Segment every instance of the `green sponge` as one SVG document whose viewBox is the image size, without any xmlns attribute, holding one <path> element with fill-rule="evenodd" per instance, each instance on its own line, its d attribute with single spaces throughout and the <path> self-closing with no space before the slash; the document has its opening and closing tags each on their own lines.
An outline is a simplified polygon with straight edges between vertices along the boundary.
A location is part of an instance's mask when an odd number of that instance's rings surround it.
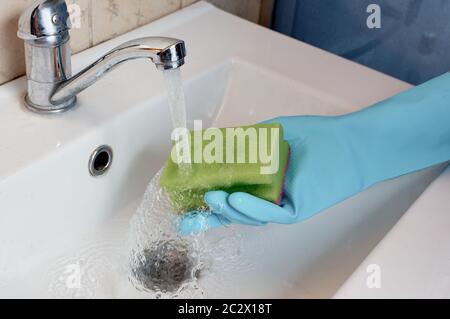
<svg viewBox="0 0 450 319">
<path fill-rule="evenodd" d="M 278 204 L 281 200 L 284 188 L 284 177 L 289 158 L 289 145 L 283 138 L 282 126 L 278 124 L 257 124 L 257 125 L 233 128 L 212 129 L 194 132 L 190 132 L 189 137 L 190 154 L 191 164 L 176 164 L 171 155 L 168 159 L 160 179 L 160 185 L 167 193 L 174 210 L 180 213 L 195 210 L 200 210 L 206 208 L 203 198 L 205 193 L 212 190 L 222 190 L 230 193 L 235 192 L 245 192 Z M 216 162 L 205 161 L 205 150 L 211 150 L 210 154 L 215 156 Z M 213 138 L 209 135 L 209 139 L 205 139 L 207 131 L 219 133 L 222 138 Z M 218 153 L 217 148 L 211 149 L 212 141 L 222 146 L 222 151 Z M 204 138 L 195 140 L 195 134 L 200 134 Z M 241 134 L 235 135 L 229 134 L 229 129 Z M 242 134 L 256 132 L 256 143 L 254 134 Z M 175 152 L 175 144 L 171 153 Z"/>
</svg>

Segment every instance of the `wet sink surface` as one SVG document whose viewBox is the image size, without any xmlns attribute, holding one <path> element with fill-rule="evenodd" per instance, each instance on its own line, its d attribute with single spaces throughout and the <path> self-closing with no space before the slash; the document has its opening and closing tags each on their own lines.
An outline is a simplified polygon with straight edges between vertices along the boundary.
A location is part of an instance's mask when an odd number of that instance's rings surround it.
<svg viewBox="0 0 450 319">
<path fill-rule="evenodd" d="M 171 123 L 161 74 L 155 71 L 153 65 L 145 61 L 134 61 L 107 76 L 104 80 L 80 94 L 78 108 L 54 118 L 31 114 L 20 107 L 25 86 L 22 78 L 0 88 L 2 137 L 15 135 L 15 139 L 1 139 L 0 152 L 3 161 L 0 170 L 0 297 L 148 297 L 130 288 L 123 272 L 127 252 L 124 246 L 129 220 L 137 208 L 147 184 L 164 163 L 170 147 Z M 82 67 L 110 48 L 128 39 L 151 35 L 162 35 L 185 39 L 188 49 L 187 63 L 183 68 L 189 123 L 200 118 L 205 125 L 226 126 L 252 123 L 280 115 L 319 114 L 340 114 L 359 109 L 408 88 L 407 84 L 257 26 L 223 12 L 201 1 L 195 5 L 73 57 L 75 69 Z M 331 297 L 440 171 L 440 166 L 378 185 L 342 203 L 303 223 L 289 226 L 273 225 L 262 228 L 236 226 L 208 233 L 206 240 L 216 244 L 219 251 L 221 238 L 237 238 L 239 264 L 235 268 L 202 277 L 206 297 Z M 109 173 L 94 179 L 88 172 L 89 155 L 100 145 L 110 145 L 114 153 L 114 161 Z M 81 271 L 80 287 L 73 282 L 73 275 Z"/>
</svg>

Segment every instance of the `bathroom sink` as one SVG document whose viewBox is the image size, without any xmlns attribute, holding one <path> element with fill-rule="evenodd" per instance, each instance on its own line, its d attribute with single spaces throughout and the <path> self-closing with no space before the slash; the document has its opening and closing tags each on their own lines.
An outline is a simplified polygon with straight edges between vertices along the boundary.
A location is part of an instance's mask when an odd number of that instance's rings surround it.
<svg viewBox="0 0 450 319">
<path fill-rule="evenodd" d="M 162 73 L 156 71 L 151 63 L 135 60 L 107 75 L 105 79 L 80 94 L 77 108 L 62 114 L 49 116 L 33 114 L 22 106 L 26 79 L 21 78 L 0 87 L 0 245 L 0 297 L 146 297 L 145 293 L 134 290 L 120 274 L 126 257 L 125 244 L 129 222 L 140 202 L 148 183 L 163 165 L 170 148 L 171 121 Z M 186 42 L 188 55 L 183 69 L 189 124 L 200 118 L 205 126 L 225 126 L 246 124 L 281 115 L 314 114 L 340 114 L 360 109 L 411 87 L 405 83 L 230 15 L 203 1 L 164 18 L 74 56 L 73 65 L 76 72 L 119 43 L 138 37 L 160 35 L 180 38 Z M 204 297 L 331 297 L 442 170 L 442 165 L 380 184 L 302 223 L 288 226 L 272 225 L 262 228 L 240 226 L 210 231 L 204 239 L 216 244 L 220 252 L 222 239 L 233 234 L 239 249 L 235 266 L 216 274 L 206 274 L 204 281 Z M 113 151 L 112 163 L 104 176 L 91 177 L 88 164 L 93 151 L 107 144 Z M 78 273 L 81 282 L 72 281 Z"/>
</svg>

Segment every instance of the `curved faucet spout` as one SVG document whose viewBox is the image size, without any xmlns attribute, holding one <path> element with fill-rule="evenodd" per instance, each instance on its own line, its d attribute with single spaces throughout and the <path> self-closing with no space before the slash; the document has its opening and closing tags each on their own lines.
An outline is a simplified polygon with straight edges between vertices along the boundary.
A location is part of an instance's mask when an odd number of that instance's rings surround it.
<svg viewBox="0 0 450 319">
<path fill-rule="evenodd" d="M 143 58 L 148 58 L 155 64 L 158 70 L 163 70 L 177 68 L 183 65 L 186 54 L 185 43 L 181 40 L 164 37 L 146 37 L 133 40 L 125 43 L 115 48 L 77 74 L 57 86 L 50 98 L 51 103 L 55 105 L 68 103 L 68 101 L 73 100 L 76 95 L 96 82 L 106 74 L 125 61 Z"/>
</svg>

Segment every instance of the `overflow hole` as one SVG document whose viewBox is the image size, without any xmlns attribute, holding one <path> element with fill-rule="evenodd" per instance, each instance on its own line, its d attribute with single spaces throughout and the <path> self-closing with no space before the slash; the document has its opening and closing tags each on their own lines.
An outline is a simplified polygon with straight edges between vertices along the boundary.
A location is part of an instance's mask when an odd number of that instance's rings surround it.
<svg viewBox="0 0 450 319">
<path fill-rule="evenodd" d="M 89 171 L 92 176 L 99 176 L 103 175 L 108 171 L 111 166 L 113 155 L 112 148 L 106 145 L 104 145 L 97 148 L 91 155 L 89 162 Z"/>
</svg>

